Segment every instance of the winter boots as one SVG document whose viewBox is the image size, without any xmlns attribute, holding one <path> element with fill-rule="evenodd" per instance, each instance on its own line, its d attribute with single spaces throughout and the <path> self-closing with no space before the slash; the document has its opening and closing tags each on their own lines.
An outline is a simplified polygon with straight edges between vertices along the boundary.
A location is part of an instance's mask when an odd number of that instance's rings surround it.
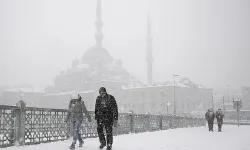
<svg viewBox="0 0 250 150">
<path fill-rule="evenodd" d="M 110 146 L 109 144 L 106 149 L 107 150 L 111 150 L 112 148 L 111 144 Z"/>
<path fill-rule="evenodd" d="M 73 142 L 69 148 L 72 150 L 76 149 L 75 148 L 75 144 Z"/>
<path fill-rule="evenodd" d="M 82 147 L 84 143 L 84 141 L 79 141 L 79 147 Z"/>
<path fill-rule="evenodd" d="M 112 145 L 107 145 L 107 146 L 106 150 L 111 150 L 112 149 Z M 103 149 L 106 145 L 107 144 L 102 144 L 98 147 L 101 149 Z"/>
<path fill-rule="evenodd" d="M 73 142 L 69 148 L 72 150 L 76 149 L 75 148 L 75 144 L 77 144 Z M 82 147 L 84 143 L 84 141 L 79 141 L 79 147 Z"/>
<path fill-rule="evenodd" d="M 102 144 L 98 147 L 101 149 L 103 149 L 106 145 L 107 144 Z"/>
</svg>

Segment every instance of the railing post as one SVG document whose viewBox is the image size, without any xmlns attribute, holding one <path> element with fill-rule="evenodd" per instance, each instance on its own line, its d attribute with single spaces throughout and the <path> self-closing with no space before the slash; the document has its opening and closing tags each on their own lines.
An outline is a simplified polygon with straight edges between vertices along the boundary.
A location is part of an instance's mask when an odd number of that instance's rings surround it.
<svg viewBox="0 0 250 150">
<path fill-rule="evenodd" d="M 129 118 L 130 124 L 130 132 L 133 133 L 134 131 L 133 126 L 134 122 L 133 117 L 134 117 L 133 112 L 130 112 L 129 116 L 130 120 Z"/>
<path fill-rule="evenodd" d="M 197 127 L 195 125 L 195 118 L 193 116 L 192 121 L 193 127 Z"/>
<path fill-rule="evenodd" d="M 11 109 L 11 116 L 9 117 L 11 117 L 10 121 L 11 119 L 10 128 L 11 129 L 10 132 L 9 139 L 11 146 L 14 142 L 15 144 L 15 138 L 16 140 L 15 133 L 16 135 L 15 130 L 16 127 L 15 126 L 16 122 L 15 124 L 15 118 L 14 120 L 15 116 L 15 109 Z"/>
<path fill-rule="evenodd" d="M 162 123 L 163 118 L 162 114 L 160 114 L 159 127 L 160 130 L 163 130 Z"/>
<path fill-rule="evenodd" d="M 170 118 L 169 125 L 169 129 L 172 129 L 173 125 L 172 126 L 173 123 L 172 118 L 173 120 L 173 116 L 172 115 L 168 117 Z"/>
<path fill-rule="evenodd" d="M 150 115 L 149 112 L 146 116 L 147 124 L 147 131 L 151 131 L 150 128 Z"/>
<path fill-rule="evenodd" d="M 25 105 L 24 101 L 20 100 L 16 105 L 19 107 L 16 110 L 15 115 L 16 113 L 15 122 L 15 143 L 17 146 L 21 146 L 25 144 L 25 117 L 26 109 L 25 111 L 26 103 Z"/>
</svg>

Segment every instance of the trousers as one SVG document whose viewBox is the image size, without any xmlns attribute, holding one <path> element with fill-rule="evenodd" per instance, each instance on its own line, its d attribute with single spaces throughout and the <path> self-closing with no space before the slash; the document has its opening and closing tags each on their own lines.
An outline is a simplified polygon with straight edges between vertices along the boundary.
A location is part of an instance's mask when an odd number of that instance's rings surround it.
<svg viewBox="0 0 250 150">
<path fill-rule="evenodd" d="M 73 124 L 73 143 L 75 144 L 78 139 L 80 143 L 82 140 L 83 142 L 80 132 L 80 126 L 82 125 L 82 121 L 74 121 Z"/>
<path fill-rule="evenodd" d="M 98 126 L 97 124 L 97 129 L 99 140 L 101 144 L 106 145 L 106 141 L 107 143 L 107 145 L 112 145 L 113 143 L 113 124 L 112 120 L 98 120 L 97 122 Z M 106 134 L 106 138 L 105 140 L 104 130 L 105 128 Z M 107 142 L 106 140 L 107 138 Z"/>
<path fill-rule="evenodd" d="M 213 129 L 214 121 L 212 120 L 208 120 L 208 123 L 209 131 L 213 131 Z"/>
</svg>

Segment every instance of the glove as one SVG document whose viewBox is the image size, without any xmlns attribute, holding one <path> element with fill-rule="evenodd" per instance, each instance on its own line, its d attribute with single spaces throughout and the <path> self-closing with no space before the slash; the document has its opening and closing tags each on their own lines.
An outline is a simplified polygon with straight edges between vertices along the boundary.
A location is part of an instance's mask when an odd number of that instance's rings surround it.
<svg viewBox="0 0 250 150">
<path fill-rule="evenodd" d="M 115 120 L 114 123 L 114 127 L 118 127 L 118 120 Z"/>
</svg>

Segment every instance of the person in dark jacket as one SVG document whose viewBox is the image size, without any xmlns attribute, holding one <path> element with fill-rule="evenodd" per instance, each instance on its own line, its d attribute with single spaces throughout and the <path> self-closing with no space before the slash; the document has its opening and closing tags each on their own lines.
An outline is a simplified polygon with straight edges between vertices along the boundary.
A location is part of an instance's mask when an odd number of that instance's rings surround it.
<svg viewBox="0 0 250 150">
<path fill-rule="evenodd" d="M 209 131 L 213 131 L 213 128 L 215 115 L 212 109 L 208 109 L 208 110 L 205 115 L 205 117 L 208 122 Z"/>
<path fill-rule="evenodd" d="M 117 127 L 118 121 L 118 109 L 117 104 L 115 99 L 112 95 L 108 94 L 107 93 L 105 88 L 103 87 L 102 86 L 99 90 L 99 94 L 101 94 L 96 98 L 95 111 L 95 118 L 97 122 L 97 130 L 99 138 L 99 140 L 101 144 L 99 147 L 101 149 L 105 147 L 106 145 L 106 141 L 103 129 L 104 128 L 106 129 L 107 143 L 107 149 L 105 150 L 111 150 L 113 142 L 113 124 L 116 128 Z"/>
<path fill-rule="evenodd" d="M 218 128 L 218 132 L 221 132 L 221 130 L 223 122 L 224 114 L 221 109 L 218 109 L 218 112 L 217 110 L 215 115 L 217 119 Z"/>
<path fill-rule="evenodd" d="M 80 132 L 80 126 L 82 125 L 83 119 L 84 118 L 83 113 L 85 113 L 85 115 L 88 119 L 89 122 L 91 122 L 91 118 L 85 106 L 84 102 L 79 94 L 75 93 L 71 95 L 73 96 L 72 97 L 71 100 L 69 104 L 67 115 L 65 120 L 66 124 L 71 118 L 71 122 L 73 126 L 73 141 L 70 147 L 70 149 L 75 149 L 75 145 L 78 139 L 79 143 L 79 147 L 83 147 L 82 146 L 84 142 L 81 136 L 79 130 Z"/>
</svg>

